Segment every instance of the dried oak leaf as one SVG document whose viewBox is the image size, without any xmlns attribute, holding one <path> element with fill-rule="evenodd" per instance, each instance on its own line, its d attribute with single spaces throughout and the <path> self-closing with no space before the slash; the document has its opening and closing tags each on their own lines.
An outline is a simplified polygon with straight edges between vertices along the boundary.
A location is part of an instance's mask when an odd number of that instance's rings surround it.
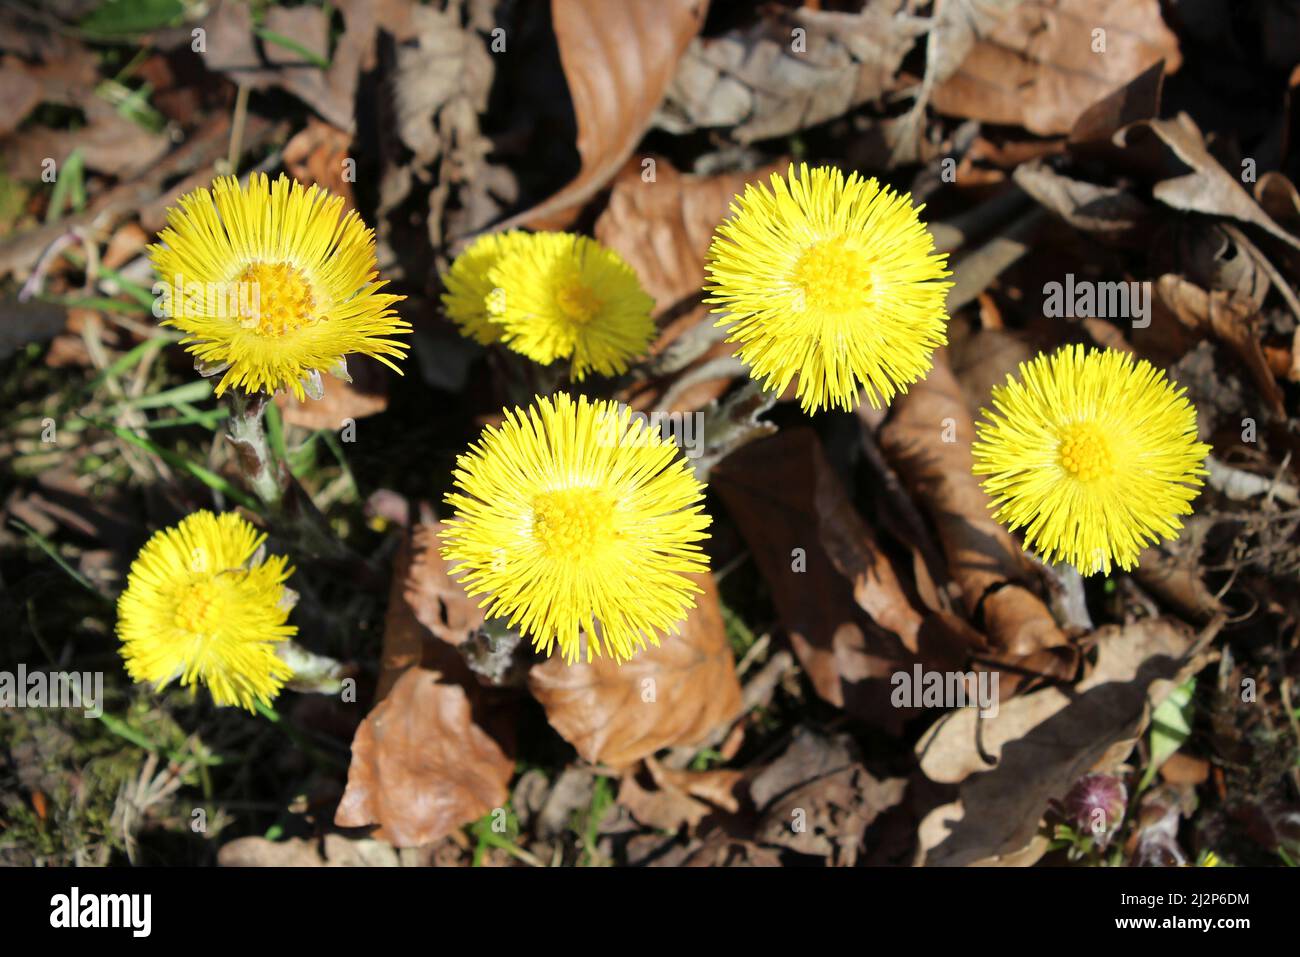
<svg viewBox="0 0 1300 957">
<path fill-rule="evenodd" d="M 721 461 L 710 474 L 710 487 L 720 495 L 770 588 L 779 618 L 802 665 L 819 696 L 861 718 L 897 733 L 908 714 L 890 704 L 890 676 L 920 661 L 957 666 L 977 638 L 946 617 L 918 611 L 904 589 L 896 571 L 853 506 L 811 429 L 791 429 L 748 444 Z"/>
<path fill-rule="evenodd" d="M 499 225 L 503 228 L 526 223 L 538 228 L 554 223 L 554 218 L 591 197 L 619 171 L 649 126 L 683 50 L 701 28 L 708 6 L 707 0 L 624 0 L 618 4 L 599 0 L 552 0 L 552 22 L 577 124 L 576 147 L 582 164 L 577 177 L 548 199 Z"/>
<path fill-rule="evenodd" d="M 934 725 L 915 746 L 921 771 L 930 781 L 957 786 L 956 800 L 931 810 L 920 825 L 917 864 L 956 866 L 980 863 L 1031 863 L 1046 847 L 1034 838 L 1049 800 L 1062 798 L 1077 779 L 1089 771 L 1111 772 L 1127 757 L 1146 727 L 1153 709 L 1175 688 L 1207 663 L 1201 651 L 1219 628 L 1214 622 L 1199 636 L 1173 619 L 1146 619 L 1124 626 L 1107 626 L 1094 633 L 1099 654 L 1094 671 L 1074 688 L 1047 688 L 1002 702 L 996 714 L 981 718 L 975 709 L 960 709 Z"/>
<path fill-rule="evenodd" d="M 380 824 L 375 835 L 399 847 L 418 846 L 434 842 L 506 802 L 515 763 L 475 721 L 465 688 L 442 682 L 440 673 L 415 666 L 402 673 L 389 693 L 363 721 L 354 740 L 346 790 L 335 815 L 335 824 L 344 828 Z"/>
<path fill-rule="evenodd" d="M 654 124 L 679 135 L 703 127 L 727 127 L 726 134 L 741 144 L 781 136 L 825 122 L 892 90 L 902 61 L 925 28 L 926 21 L 900 14 L 901 0 L 870 0 L 859 13 L 821 11 L 806 7 L 766 17 L 718 36 L 694 39 L 681 60 Z"/>
<path fill-rule="evenodd" d="M 663 636 L 659 647 L 647 647 L 621 666 L 606 656 L 568 666 L 556 655 L 529 671 L 528 687 L 545 709 L 550 724 L 590 763 L 600 762 L 616 768 L 625 767 L 667 746 L 691 744 L 702 739 L 717 725 L 734 719 L 740 713 L 741 692 L 722 620 L 717 590 L 711 574 L 692 576 L 703 589 L 679 634 Z"/>
<path fill-rule="evenodd" d="M 1022 126 L 1039 135 L 1067 134 L 1085 109 L 1163 58 L 1172 73 L 1181 63 L 1176 37 L 1162 22 L 1159 0 L 1029 0 L 1019 5 L 979 40 L 955 73 L 933 91 L 930 102 L 937 111 L 991 123 Z M 1104 50 L 1093 49 L 1103 43 Z"/>
<path fill-rule="evenodd" d="M 989 500 L 972 471 L 971 445 L 975 429 L 960 387 L 951 370 L 946 349 L 940 349 L 931 372 L 894 401 L 891 417 L 878 433 L 882 450 L 924 507 L 938 531 L 947 560 L 949 575 L 960 589 L 962 601 L 972 618 L 979 618 L 997 654 L 1025 669 L 1063 676 L 1073 671 L 1074 655 L 1064 652 L 1069 643 L 1043 601 L 1026 585 L 1035 574 L 1019 543 L 992 517 Z"/>
</svg>

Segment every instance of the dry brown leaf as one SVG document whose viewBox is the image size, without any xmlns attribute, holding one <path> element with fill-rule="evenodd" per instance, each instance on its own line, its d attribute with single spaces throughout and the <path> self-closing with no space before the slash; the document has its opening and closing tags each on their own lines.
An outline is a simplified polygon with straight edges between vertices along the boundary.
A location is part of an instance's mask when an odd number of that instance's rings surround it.
<svg viewBox="0 0 1300 957">
<path fill-rule="evenodd" d="M 1158 182 L 1153 189 L 1153 197 L 1176 209 L 1216 216 L 1226 216 L 1257 226 L 1296 249 L 1300 249 L 1300 240 L 1280 227 L 1249 194 L 1236 176 L 1226 171 L 1209 152 L 1200 129 L 1188 114 L 1180 112 L 1175 118 L 1138 121 L 1116 134 L 1116 142 L 1121 145 L 1133 145 L 1147 131 L 1158 137 L 1191 172 Z"/>
<path fill-rule="evenodd" d="M 676 831 L 684 825 L 692 828 L 718 809 L 733 813 L 740 808 L 734 791 L 744 777 L 744 771 L 727 769 L 707 771 L 691 771 L 666 768 L 649 756 L 644 762 L 655 787 L 651 789 L 643 786 L 634 770 L 629 770 L 621 780 L 618 799 L 641 824 L 661 830 Z"/>
<path fill-rule="evenodd" d="M 322 398 L 300 401 L 287 391 L 276 393 L 275 400 L 286 422 L 312 430 L 323 429 L 337 432 L 358 419 L 383 412 L 388 404 L 388 376 L 392 373 L 375 360 L 363 355 L 348 356 L 348 371 L 352 379 L 351 384 L 330 374 L 321 375 Z"/>
<path fill-rule="evenodd" d="M 1163 58 L 1172 73 L 1181 63 L 1176 36 L 1163 23 L 1158 0 L 1026 0 L 979 40 L 956 72 L 932 92 L 931 105 L 939 112 L 998 124 L 1019 125 L 1039 135 L 1067 134 L 1084 110 Z M 1104 30 L 1105 52 L 1093 52 L 1095 30 Z"/>
<path fill-rule="evenodd" d="M 1179 275 L 1169 273 L 1158 278 L 1155 288 L 1157 301 L 1165 306 L 1187 327 L 1202 333 L 1211 333 L 1230 347 L 1250 373 L 1251 377 L 1264 399 L 1276 414 L 1286 417 L 1284 398 L 1265 357 L 1257 330 L 1258 312 L 1254 303 L 1247 297 L 1224 290 L 1207 291 Z"/>
<path fill-rule="evenodd" d="M 401 861 L 397 852 L 391 844 L 368 838 L 353 839 L 339 834 L 329 833 L 321 840 L 302 838 L 293 838 L 281 841 L 272 841 L 261 837 L 249 836 L 235 839 L 224 844 L 218 853 L 218 865 L 228 867 L 335 867 L 350 866 L 379 867 L 400 866 Z"/>
<path fill-rule="evenodd" d="M 920 660 L 957 666 L 977 638 L 938 615 L 920 613 L 910 601 L 893 567 L 853 507 L 811 429 L 791 429 L 743 447 L 715 466 L 709 478 L 750 547 L 750 551 L 770 587 L 777 612 L 803 667 L 821 698 L 896 733 L 907 714 L 890 704 L 890 676 Z"/>
<path fill-rule="evenodd" d="M 404 598 L 418 621 L 438 638 L 451 645 L 460 645 L 484 623 L 484 615 L 477 599 L 469 598 L 462 585 L 448 575 L 452 564 L 441 558 L 439 533 L 445 526 L 441 523 L 417 525 L 412 534 L 412 558 L 409 571 L 405 578 Z"/>
<path fill-rule="evenodd" d="M 305 185 L 317 184 L 334 195 L 343 197 L 345 212 L 355 208 L 352 186 L 355 177 L 348 175 L 352 140 L 352 135 L 310 115 L 305 127 L 291 138 L 284 148 L 283 159 L 286 170 L 292 178 Z"/>
<path fill-rule="evenodd" d="M 857 13 L 823 11 L 807 7 L 777 13 L 715 37 L 695 38 L 680 61 L 655 124 L 676 134 L 704 127 L 726 127 L 728 136 L 742 143 L 786 135 L 830 120 L 893 89 L 901 62 L 925 28 L 925 20 L 901 15 L 902 0 L 871 0 Z M 803 42 L 796 49 L 795 37 Z"/>
<path fill-rule="evenodd" d="M 696 596 L 697 605 L 682 626 L 682 634 L 663 636 L 659 647 L 648 647 L 620 666 L 607 656 L 567 666 L 558 655 L 530 669 L 529 688 L 545 709 L 550 723 L 587 761 L 622 768 L 665 747 L 696 743 L 721 723 L 733 720 L 740 713 L 741 693 L 711 573 L 693 576 L 704 592 Z"/>
<path fill-rule="evenodd" d="M 86 116 L 86 125 L 76 130 L 56 130 L 36 125 L 18 132 L 0 142 L 5 165 L 10 176 L 17 179 L 36 181 L 43 177 L 45 160 L 52 159 L 60 171 L 73 151 L 78 150 L 87 169 L 127 179 L 142 173 L 158 162 L 170 149 L 172 140 L 164 133 L 151 132 L 133 120 L 121 114 L 108 102 L 87 89 L 76 104 Z"/>
<path fill-rule="evenodd" d="M 1019 543 L 992 517 L 987 496 L 972 472 L 971 446 L 975 428 L 959 386 L 949 366 L 947 349 L 940 349 L 930 374 L 894 402 L 892 416 L 879 433 L 881 446 L 893 465 L 930 515 L 944 547 L 950 576 L 960 589 L 962 601 L 971 617 L 982 616 L 984 629 L 998 654 L 1027 668 L 1062 675 L 1073 670 L 1073 657 L 1043 651 L 1067 646 L 1067 640 L 1043 601 L 1024 584 L 1033 579 L 1033 570 Z"/>
<path fill-rule="evenodd" d="M 641 162 L 630 161 L 614 182 L 607 205 L 594 225 L 595 238 L 618 253 L 635 269 L 644 288 L 655 300 L 655 317 L 661 329 L 650 353 L 659 354 L 700 323 L 708 321 L 709 307 L 704 304 L 702 289 L 706 282 L 705 259 L 717 225 L 725 218 L 732 200 L 751 182 L 765 181 L 772 172 L 784 169 L 786 161 L 777 161 L 755 171 L 699 176 L 679 173 L 667 159 L 655 158 L 654 179 L 646 180 Z M 673 402 L 673 411 L 693 411 L 724 392 L 732 376 L 722 376 L 693 388 Z M 641 409 L 656 404 L 677 377 L 665 377 L 665 381 L 621 397 Z M 678 373 L 685 376 L 712 359 L 732 354 L 733 346 L 716 339 Z"/>
<path fill-rule="evenodd" d="M 856 749 L 848 736 L 828 738 L 800 726 L 786 751 L 753 779 L 751 791 L 755 805 L 764 813 L 754 835 L 762 843 L 785 847 L 806 855 L 822 857 L 837 865 L 852 866 L 863 850 L 863 834 L 879 814 L 900 802 L 907 783 L 902 779 L 876 780 L 858 760 Z"/>
<path fill-rule="evenodd" d="M 1102 239 L 1114 242 L 1128 237 L 1149 221 L 1150 213 L 1148 206 L 1127 190 L 1117 187 L 1099 185 L 1072 178 L 1055 171 L 1039 160 L 1018 166 L 1013 175 L 1016 184 L 1043 206 L 1077 229 L 1099 235 Z M 1142 233 L 1133 242 L 1149 242 L 1148 234 Z"/>
<path fill-rule="evenodd" d="M 684 49 L 702 26 L 709 0 L 624 0 L 618 4 L 597 0 L 552 0 L 552 22 L 577 124 L 577 150 L 582 164 L 577 177 L 548 199 L 500 224 L 500 229 L 527 223 L 537 228 L 556 224 L 558 216 L 589 199 L 621 169 L 648 127 Z"/>
<path fill-rule="evenodd" d="M 932 810 L 921 824 L 918 864 L 955 866 L 979 863 L 1001 863 L 1033 846 L 1040 854 L 1046 845 L 1034 841 L 1041 817 L 1051 799 L 1063 797 L 1073 783 L 1087 771 L 1111 771 L 1125 759 L 1147 725 L 1152 711 L 1171 691 L 1206 663 L 1199 652 L 1218 629 L 1217 624 L 1198 637 L 1178 621 L 1148 618 L 1126 626 L 1106 626 L 1095 633 L 1099 653 L 1095 671 L 1073 689 L 1047 688 L 1003 702 L 996 714 L 981 718 L 975 709 L 960 709 L 934 725 L 915 747 L 922 772 L 933 782 L 959 786 L 958 800 Z"/>
<path fill-rule="evenodd" d="M 506 802 L 515 761 L 474 721 L 469 696 L 460 685 L 443 683 L 440 673 L 413 666 L 401 674 L 390 692 L 363 721 L 353 742 L 347 787 L 335 815 L 335 824 L 342 827 L 380 826 L 374 835 L 402 848 L 432 843 Z"/>
<path fill-rule="evenodd" d="M 266 40 L 260 44 L 253 33 L 252 13 L 246 3 L 220 3 L 204 23 L 207 40 L 204 62 L 208 69 L 227 74 L 235 82 L 257 90 L 277 85 L 303 101 L 334 127 L 350 132 L 355 129 L 355 97 L 360 70 L 372 47 L 377 26 L 375 6 L 366 0 L 343 0 L 338 5 L 344 18 L 344 31 L 330 50 L 330 18 L 324 10 L 310 6 L 288 7 L 274 5 L 267 7 L 264 25 L 268 30 L 290 37 L 330 65 L 324 70 L 297 52 Z"/>
<path fill-rule="evenodd" d="M 614 181 L 607 206 L 595 222 L 594 237 L 623 257 L 635 269 L 644 289 L 655 299 L 655 315 L 661 322 L 670 318 L 653 349 L 658 352 L 708 311 L 699 299 L 706 281 L 705 260 L 717 226 L 727 215 L 732 202 L 748 183 L 766 182 L 772 173 L 785 170 L 786 162 L 778 160 L 758 170 L 702 176 L 679 173 L 667 159 L 655 158 L 654 179 L 645 180 L 641 163 L 631 162 Z M 686 302 L 691 306 L 680 314 L 665 315 Z"/>
</svg>

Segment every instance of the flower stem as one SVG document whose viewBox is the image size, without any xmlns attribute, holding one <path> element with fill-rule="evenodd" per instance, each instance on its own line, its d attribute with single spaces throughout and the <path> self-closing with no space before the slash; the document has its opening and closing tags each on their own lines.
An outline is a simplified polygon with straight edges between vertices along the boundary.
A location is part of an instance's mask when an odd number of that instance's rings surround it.
<svg viewBox="0 0 1300 957">
<path fill-rule="evenodd" d="M 234 389 L 226 396 L 231 413 L 227 425 L 227 437 L 235 449 L 240 469 L 251 489 L 266 507 L 267 516 L 295 547 L 338 568 L 344 570 L 364 587 L 378 587 L 385 580 L 375 567 L 336 536 L 305 490 L 298 484 L 285 463 L 276 457 L 265 426 L 266 409 L 271 397 L 263 393 L 247 394 Z"/>
<path fill-rule="evenodd" d="M 227 436 L 236 450 L 241 470 L 255 494 L 273 512 L 279 512 L 291 478 L 284 464 L 276 461 L 264 427 L 265 412 L 269 398 L 265 393 L 247 394 L 236 389 L 226 393 L 231 413 L 227 425 Z"/>
</svg>

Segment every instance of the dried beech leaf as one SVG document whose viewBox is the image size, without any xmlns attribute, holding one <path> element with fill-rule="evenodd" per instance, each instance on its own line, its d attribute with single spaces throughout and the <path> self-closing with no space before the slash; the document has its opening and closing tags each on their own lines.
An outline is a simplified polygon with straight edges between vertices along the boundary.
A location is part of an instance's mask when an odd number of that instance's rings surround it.
<svg viewBox="0 0 1300 957">
<path fill-rule="evenodd" d="M 1245 297 L 1222 290 L 1207 291 L 1178 275 L 1170 273 L 1160 276 L 1155 286 L 1158 299 L 1187 327 L 1203 333 L 1211 333 L 1228 345 L 1246 367 L 1263 397 L 1278 416 L 1286 417 L 1284 397 L 1265 358 L 1256 325 L 1258 321 L 1258 312 L 1253 303 Z"/>
<path fill-rule="evenodd" d="M 781 136 L 823 123 L 891 90 L 904 57 L 925 28 L 925 20 L 901 15 L 902 0 L 870 0 L 859 13 L 821 11 L 806 7 L 759 20 L 716 37 L 695 38 L 682 58 L 655 123 L 673 133 L 684 133 L 702 127 L 727 127 L 726 135 L 742 143 Z M 803 46 L 797 50 L 791 40 L 801 29 Z"/>
<path fill-rule="evenodd" d="M 643 287 L 655 300 L 656 317 L 662 321 L 668 311 L 688 300 L 694 300 L 688 313 L 673 316 L 655 346 L 656 352 L 677 337 L 681 330 L 699 321 L 708 310 L 698 299 L 706 280 L 705 261 L 716 227 L 728 214 L 729 206 L 749 183 L 766 182 L 772 173 L 784 170 L 786 163 L 778 160 L 758 170 L 701 176 L 679 173 L 667 159 L 655 158 L 653 179 L 646 181 L 641 162 L 630 163 L 616 178 L 607 205 L 594 225 L 595 238 L 618 253 L 635 269 Z"/>
<path fill-rule="evenodd" d="M 660 830 L 675 831 L 685 825 L 692 828 L 719 808 L 732 813 L 740 808 L 734 791 L 745 775 L 743 771 L 728 769 L 705 771 L 691 771 L 666 768 L 648 756 L 644 762 L 655 786 L 654 790 L 644 787 L 630 771 L 622 777 L 618 798 L 638 822 Z"/>
<path fill-rule="evenodd" d="M 1172 619 L 1145 619 L 1126 626 L 1106 626 L 1095 633 L 1099 657 L 1094 672 L 1072 689 L 1046 688 L 1002 703 L 997 714 L 981 718 L 975 709 L 960 709 L 933 726 L 915 747 L 922 771 L 931 781 L 959 785 L 959 801 L 933 810 L 921 825 L 918 864 L 956 866 L 983 862 L 1018 854 L 1031 845 L 1049 800 L 1062 797 L 1079 777 L 1091 770 L 1111 771 L 1126 758 L 1148 723 L 1152 710 L 1174 689 L 1206 662 L 1196 651 L 1208 640 Z"/>
<path fill-rule="evenodd" d="M 1176 36 L 1164 25 L 1158 0 L 1026 0 L 979 40 L 956 72 L 932 92 L 931 105 L 940 112 L 998 124 L 1019 125 L 1038 135 L 1068 134 L 1084 110 L 1163 58 L 1172 73 L 1181 63 Z M 1094 52 L 1094 42 L 1105 42 L 1104 52 Z"/>
<path fill-rule="evenodd" d="M 803 667 L 821 698 L 862 718 L 897 732 L 906 713 L 890 705 L 890 675 L 911 668 L 919 652 L 932 662 L 959 663 L 971 635 L 957 634 L 940 617 L 923 615 L 910 602 L 892 566 L 853 507 L 812 431 L 794 428 L 744 446 L 717 465 L 710 474 L 711 486 L 724 501 L 770 588 L 776 609 Z"/>
<path fill-rule="evenodd" d="M 582 163 L 577 177 L 544 202 L 501 223 L 499 229 L 527 223 L 540 228 L 552 218 L 589 199 L 621 169 L 648 127 L 685 47 L 701 28 L 708 6 L 707 0 L 623 0 L 617 4 L 601 0 L 552 0 L 552 20 L 560 57 L 577 121 L 577 149 Z"/>
<path fill-rule="evenodd" d="M 699 742 L 721 723 L 733 720 L 740 714 L 741 693 L 721 616 L 717 590 L 710 573 L 692 577 L 705 589 L 696 598 L 697 605 L 682 626 L 682 634 L 662 636 L 659 647 L 648 647 L 620 666 L 607 656 L 568 666 L 557 656 L 531 668 L 528 687 L 545 708 L 549 722 L 588 762 L 600 762 L 615 767 L 625 767 L 665 747 Z"/>
<path fill-rule="evenodd" d="M 687 348 L 686 335 L 711 319 L 701 291 L 706 282 L 705 259 L 717 225 L 727 216 L 729 206 L 747 183 L 766 181 L 771 173 L 785 168 L 786 161 L 777 161 L 755 171 L 699 176 L 679 173 L 667 159 L 656 158 L 653 179 L 645 179 L 643 163 L 631 160 L 615 181 L 607 205 L 594 226 L 595 237 L 621 255 L 635 270 L 644 288 L 656 300 L 655 316 L 661 330 L 650 351 L 657 356 L 674 343 Z M 705 337 L 677 369 L 679 375 L 665 377 L 651 389 L 638 392 L 635 399 L 626 394 L 621 397 L 641 409 L 655 404 L 675 381 L 713 359 L 731 355 L 734 348 L 719 337 Z M 672 406 L 678 411 L 692 411 L 720 395 L 735 375 L 734 371 L 683 394 Z"/>
<path fill-rule="evenodd" d="M 340 827 L 381 826 L 375 835 L 400 847 L 418 846 L 439 840 L 461 826 L 504 804 L 515 763 L 474 721 L 469 697 L 460 685 L 442 683 L 440 673 L 414 666 L 403 673 L 390 692 L 363 721 L 353 742 L 347 787 L 334 818 Z"/>
<path fill-rule="evenodd" d="M 1130 192 L 1119 187 L 1103 186 L 1064 176 L 1038 160 L 1018 166 L 1013 175 L 1016 184 L 1041 204 L 1075 228 L 1087 232 L 1099 234 L 1101 238 L 1113 241 L 1131 233 L 1148 220 L 1151 212 L 1146 205 Z"/>
<path fill-rule="evenodd" d="M 1210 215 L 1225 216 L 1257 226 L 1296 249 L 1300 249 L 1300 240 L 1283 229 L 1266 213 L 1244 188 L 1236 177 L 1225 170 L 1206 148 L 1204 137 L 1193 119 L 1184 112 L 1173 118 L 1139 121 L 1117 134 L 1117 142 L 1126 146 L 1135 139 L 1138 131 L 1148 130 L 1159 138 L 1192 172 L 1156 183 L 1153 192 L 1155 198 L 1176 209 Z"/>
<path fill-rule="evenodd" d="M 878 433 L 883 451 L 935 523 L 947 559 L 949 574 L 961 590 L 961 599 L 970 615 L 983 614 L 984 628 L 996 650 L 1016 662 L 1033 665 L 1063 674 L 1072 669 L 1072 659 L 1039 655 L 1043 650 L 1067 645 L 1067 640 L 1041 599 L 1021 583 L 1030 580 L 1033 571 L 1019 543 L 992 517 L 989 500 L 972 472 L 971 446 L 975 427 L 959 386 L 949 366 L 946 349 L 940 349 L 930 374 L 895 401 L 891 418 Z"/>
</svg>

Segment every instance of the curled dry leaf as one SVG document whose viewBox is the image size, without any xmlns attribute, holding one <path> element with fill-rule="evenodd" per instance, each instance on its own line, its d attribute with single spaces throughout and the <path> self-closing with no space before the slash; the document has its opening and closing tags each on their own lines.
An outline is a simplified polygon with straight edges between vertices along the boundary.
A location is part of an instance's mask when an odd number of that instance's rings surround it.
<svg viewBox="0 0 1300 957">
<path fill-rule="evenodd" d="M 717 225 L 725 218 L 732 200 L 751 182 L 766 181 L 771 173 L 785 168 L 782 160 L 753 171 L 701 176 L 679 173 L 666 158 L 654 158 L 650 168 L 635 160 L 630 161 L 614 182 L 607 205 L 593 227 L 597 239 L 620 254 L 635 269 L 644 289 L 655 299 L 655 317 L 661 330 L 650 351 L 659 356 L 675 344 L 692 352 L 671 363 L 683 375 L 712 359 L 730 355 L 734 347 L 707 333 L 709 309 L 703 302 L 702 289 L 706 282 L 705 260 Z M 679 411 L 692 411 L 721 394 L 732 379 L 729 375 L 712 379 L 684 395 L 674 407 Z M 634 406 L 642 409 L 658 401 L 672 381 L 643 384 L 629 399 Z M 694 332 L 689 343 L 685 334 Z"/>
<path fill-rule="evenodd" d="M 727 135 L 743 144 L 784 135 L 828 121 L 893 89 L 901 62 L 925 28 L 925 21 L 901 14 L 902 0 L 871 0 L 857 13 L 827 12 L 806 7 L 761 18 L 717 37 L 695 38 L 682 58 L 654 123 L 672 133 L 685 133 L 703 127 L 729 127 Z"/>
<path fill-rule="evenodd" d="M 1203 134 L 1189 115 L 1180 112 L 1175 118 L 1145 120 L 1134 123 L 1116 134 L 1116 142 L 1122 145 L 1134 144 L 1147 131 L 1156 136 L 1191 172 L 1161 181 L 1154 186 L 1153 194 L 1156 199 L 1176 209 L 1216 216 L 1224 216 L 1257 226 L 1295 249 L 1300 249 L 1300 240 L 1280 227 L 1246 191 L 1237 177 L 1225 170 L 1207 149 Z"/>
<path fill-rule="evenodd" d="M 739 528 L 771 590 L 777 612 L 805 671 L 822 699 L 897 733 L 907 713 L 890 704 L 890 676 L 920 660 L 956 667 L 980 638 L 947 617 L 919 612 L 906 593 L 894 567 L 852 505 L 811 429 L 792 429 L 746 445 L 715 466 L 709 480 Z"/>
<path fill-rule="evenodd" d="M 1258 311 L 1255 302 L 1249 297 L 1226 290 L 1207 291 L 1179 275 L 1170 273 L 1160 276 L 1154 287 L 1158 301 L 1169 310 L 1188 328 L 1203 334 L 1210 333 L 1230 347 L 1249 372 L 1262 397 L 1277 415 L 1286 417 L 1284 397 L 1264 354 L 1257 329 Z"/>
<path fill-rule="evenodd" d="M 1103 239 L 1114 241 L 1127 238 L 1148 220 L 1150 212 L 1146 205 L 1129 191 L 1118 187 L 1103 186 L 1072 178 L 1057 172 L 1040 161 L 1032 161 L 1016 167 L 1013 178 L 1020 187 L 1043 206 L 1077 229 L 1098 235 Z"/>
<path fill-rule="evenodd" d="M 417 667 L 405 670 L 388 694 L 363 721 L 354 740 L 346 790 L 335 815 L 335 824 L 346 828 L 380 824 L 376 836 L 402 848 L 432 843 L 505 803 L 515 763 L 474 720 L 469 697 L 461 685 L 444 683 L 440 673 Z"/>
<path fill-rule="evenodd" d="M 1072 689 L 1046 688 L 1002 703 L 996 714 L 981 718 L 975 709 L 961 709 L 935 724 L 915 746 L 921 770 L 930 781 L 958 786 L 957 800 L 933 809 L 921 823 L 917 863 L 955 866 L 979 863 L 1031 863 L 1046 847 L 1034 838 L 1049 800 L 1062 798 L 1077 779 L 1089 771 L 1111 772 L 1127 757 L 1146 727 L 1153 709 L 1175 688 L 1207 663 L 1201 651 L 1217 632 L 1223 619 L 1217 619 L 1199 636 L 1172 619 L 1145 619 L 1126 626 L 1106 626 L 1095 633 L 1099 656 L 1094 672 Z"/>
<path fill-rule="evenodd" d="M 599 0 L 552 0 L 552 20 L 561 62 L 570 93 L 577 124 L 577 149 L 582 163 L 577 177 L 542 203 L 501 223 L 499 229 L 526 223 L 540 229 L 557 222 L 560 215 L 590 198 L 620 170 L 648 127 L 684 49 L 701 28 L 708 6 L 707 0 L 625 0 L 616 4 Z"/>
<path fill-rule="evenodd" d="M 1038 135 L 1067 134 L 1085 109 L 1163 58 L 1172 73 L 1181 63 L 1176 36 L 1163 23 L 1158 0 L 1025 0 L 976 43 L 955 73 L 933 91 L 931 103 L 938 112 L 999 124 L 1019 125 Z"/>
<path fill-rule="evenodd" d="M 949 575 L 960 589 L 962 602 L 972 618 L 980 619 L 997 655 L 1028 670 L 1064 675 L 1073 671 L 1074 655 L 1049 651 L 1066 648 L 1067 640 L 1043 601 L 1025 583 L 1033 579 L 1033 570 L 1019 543 L 992 517 L 989 500 L 973 473 L 970 446 L 975 436 L 973 422 L 949 363 L 946 349 L 940 349 L 930 374 L 894 402 L 892 416 L 879 432 L 881 447 L 910 489 L 914 490 L 938 531 L 947 560 Z"/>
<path fill-rule="evenodd" d="M 616 768 L 625 767 L 665 747 L 695 743 L 707 736 L 718 724 L 735 719 L 740 714 L 741 692 L 721 615 L 717 590 L 710 573 L 693 576 L 704 591 L 695 597 L 697 605 L 682 626 L 681 634 L 662 636 L 659 647 L 647 647 L 621 666 L 606 656 L 568 666 L 557 656 L 531 668 L 528 687 L 544 707 L 550 724 L 589 762 L 600 762 Z"/>
</svg>

